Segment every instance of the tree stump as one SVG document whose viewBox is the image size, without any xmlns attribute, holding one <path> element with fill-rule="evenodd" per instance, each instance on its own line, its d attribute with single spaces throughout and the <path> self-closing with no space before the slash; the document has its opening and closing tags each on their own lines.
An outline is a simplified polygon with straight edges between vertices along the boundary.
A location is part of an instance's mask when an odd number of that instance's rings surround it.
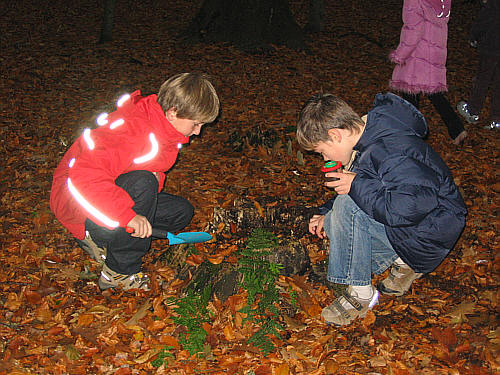
<svg viewBox="0 0 500 375">
<path fill-rule="evenodd" d="M 216 207 L 214 210 L 213 220 L 208 227 L 208 231 L 215 232 L 221 231 L 227 233 L 237 233 L 247 236 L 253 229 L 260 228 L 264 228 L 274 233 L 279 237 L 287 237 L 293 239 L 301 239 L 308 231 L 308 223 L 310 218 L 317 212 L 317 208 L 313 207 L 295 206 L 291 202 L 272 197 L 264 197 L 257 199 L 251 199 L 241 198 L 234 201 L 233 207 L 227 208 Z"/>
<path fill-rule="evenodd" d="M 299 206 L 290 206 L 290 202 L 286 202 L 275 198 L 262 198 L 257 201 L 242 198 L 235 201 L 233 207 L 226 209 L 218 207 L 214 209 L 214 217 L 207 230 L 215 234 L 220 241 L 228 240 L 235 241 L 241 248 L 245 247 L 245 241 L 251 234 L 254 229 L 261 228 L 273 233 L 278 237 L 279 244 L 266 259 L 270 262 L 282 265 L 281 274 L 287 276 L 302 275 L 308 272 L 317 274 L 317 267 L 312 267 L 307 248 L 300 240 L 308 233 L 307 225 L 311 216 L 316 212 L 316 208 Z M 223 302 L 229 296 L 237 292 L 241 278 L 237 265 L 226 262 L 218 264 L 212 264 L 206 261 L 196 267 L 186 263 L 189 245 L 184 244 L 173 246 L 164 259 L 168 264 L 177 270 L 179 279 L 186 279 L 191 275 L 190 281 L 185 288 L 200 291 L 209 284 L 218 298 Z"/>
</svg>

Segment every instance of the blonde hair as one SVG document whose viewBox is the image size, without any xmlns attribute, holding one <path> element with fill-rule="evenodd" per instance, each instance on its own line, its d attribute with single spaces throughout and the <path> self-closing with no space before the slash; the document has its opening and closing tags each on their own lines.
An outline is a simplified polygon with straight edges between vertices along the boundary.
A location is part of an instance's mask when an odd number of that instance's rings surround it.
<svg viewBox="0 0 500 375">
<path fill-rule="evenodd" d="M 161 85 L 158 95 L 157 101 L 165 112 L 172 108 L 175 109 L 179 118 L 195 120 L 204 123 L 209 123 L 214 121 L 218 115 L 220 104 L 216 91 L 206 75 L 197 73 L 181 73 L 171 77 Z"/>
<path fill-rule="evenodd" d="M 358 132 L 362 129 L 363 123 L 359 116 L 346 102 L 332 94 L 325 93 L 313 95 L 305 104 L 302 109 L 298 121 L 296 134 L 299 145 L 307 150 L 312 150 L 321 142 L 329 141 L 330 137 L 328 131 L 333 128 L 346 129 L 351 131 Z"/>
</svg>

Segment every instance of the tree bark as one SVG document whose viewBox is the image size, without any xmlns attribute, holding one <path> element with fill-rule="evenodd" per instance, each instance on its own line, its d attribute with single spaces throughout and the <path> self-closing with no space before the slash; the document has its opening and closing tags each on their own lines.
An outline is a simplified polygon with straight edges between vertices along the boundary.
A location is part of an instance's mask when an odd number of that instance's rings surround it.
<svg viewBox="0 0 500 375">
<path fill-rule="evenodd" d="M 310 0 L 309 5 L 308 23 L 305 28 L 306 31 L 315 33 L 323 30 L 324 26 L 324 0 Z"/>
<path fill-rule="evenodd" d="M 100 37 L 98 43 L 101 44 L 107 42 L 112 41 L 112 34 L 114 18 L 114 12 L 116 0 L 105 0 L 103 19 Z"/>
<path fill-rule="evenodd" d="M 294 49 L 305 49 L 305 42 L 303 32 L 294 19 L 290 11 L 288 0 L 205 0 L 198 13 L 194 18 L 185 32 L 187 38 L 194 41 L 219 42 L 228 42 L 248 51 L 256 51 L 270 48 L 270 44 L 285 45 Z"/>
</svg>

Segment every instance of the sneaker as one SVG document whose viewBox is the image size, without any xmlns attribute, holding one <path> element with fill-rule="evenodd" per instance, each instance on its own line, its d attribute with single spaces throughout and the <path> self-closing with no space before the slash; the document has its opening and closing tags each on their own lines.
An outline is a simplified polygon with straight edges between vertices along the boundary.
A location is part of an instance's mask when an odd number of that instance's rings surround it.
<svg viewBox="0 0 500 375">
<path fill-rule="evenodd" d="M 358 317 L 363 318 L 370 309 L 378 303 L 379 293 L 375 287 L 372 287 L 372 297 L 367 299 L 362 299 L 358 297 L 356 291 L 352 289 L 352 286 L 349 286 L 346 291 L 331 304 L 323 309 L 321 315 L 324 319 L 326 323 L 341 326 L 349 324 Z"/>
<path fill-rule="evenodd" d="M 414 281 L 419 278 L 424 274 L 420 273 L 416 273 L 412 268 L 405 264 L 403 265 L 394 264 L 391 269 L 389 276 L 385 279 L 379 284 L 378 289 L 382 294 L 388 295 L 401 296 L 407 292 L 410 288 L 413 282 Z"/>
<path fill-rule="evenodd" d="M 477 123 L 479 120 L 479 116 L 470 113 L 468 108 L 468 104 L 464 101 L 460 101 L 457 105 L 457 110 L 459 113 L 468 123 L 473 124 Z"/>
<path fill-rule="evenodd" d="M 135 289 L 149 290 L 149 280 L 148 276 L 142 273 L 137 273 L 129 275 L 124 274 L 120 274 L 112 270 L 104 263 L 98 283 L 101 290 L 112 288 L 120 288 L 124 290 Z"/>
<path fill-rule="evenodd" d="M 107 250 L 106 248 L 99 247 L 93 240 L 88 231 L 86 231 L 86 237 L 82 240 L 76 239 L 78 244 L 84 251 L 88 253 L 90 257 L 101 264 L 105 262 L 106 258 Z"/>
<path fill-rule="evenodd" d="M 500 122 L 498 121 L 492 121 L 491 123 L 484 127 L 487 129 L 494 130 L 500 130 Z"/>
</svg>

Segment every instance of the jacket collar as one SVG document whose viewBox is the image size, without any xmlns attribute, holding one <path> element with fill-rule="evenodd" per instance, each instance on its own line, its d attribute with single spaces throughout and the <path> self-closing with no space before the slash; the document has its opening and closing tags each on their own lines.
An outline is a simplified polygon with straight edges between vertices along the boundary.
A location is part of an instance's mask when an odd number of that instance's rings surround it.
<svg viewBox="0 0 500 375">
<path fill-rule="evenodd" d="M 138 97 L 136 102 L 135 102 L 138 108 L 146 113 L 151 122 L 151 126 L 157 131 L 159 137 L 164 143 L 185 144 L 189 142 L 189 137 L 185 136 L 176 129 L 174 127 L 167 119 L 163 110 L 157 100 L 157 95 L 153 94 L 146 97 Z M 134 92 L 132 95 L 136 94 L 138 92 Z"/>
</svg>

